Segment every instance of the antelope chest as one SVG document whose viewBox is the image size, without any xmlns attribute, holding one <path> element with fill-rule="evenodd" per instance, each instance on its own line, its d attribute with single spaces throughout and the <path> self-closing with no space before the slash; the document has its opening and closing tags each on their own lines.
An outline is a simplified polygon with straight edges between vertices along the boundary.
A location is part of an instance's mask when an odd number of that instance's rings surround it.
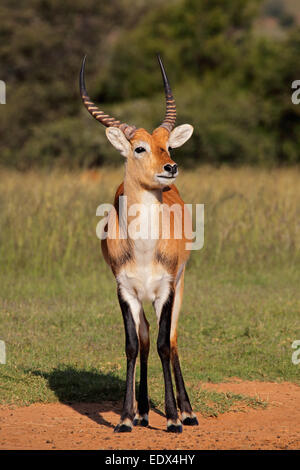
<svg viewBox="0 0 300 470">
<path fill-rule="evenodd" d="M 127 265 L 121 270 L 118 276 L 118 280 L 124 290 L 131 296 L 136 297 L 141 301 L 148 301 L 152 302 L 161 297 L 165 297 L 164 293 L 169 290 L 171 276 L 162 265 L 154 262 L 157 241 L 139 240 L 134 241 L 134 262 Z"/>
<path fill-rule="evenodd" d="M 153 219 L 151 219 L 151 204 L 157 204 L 157 199 L 154 199 L 152 195 L 146 194 L 142 200 L 142 208 L 139 213 L 138 217 L 134 221 L 134 225 L 137 229 L 136 236 L 132 236 L 131 239 L 133 250 L 133 262 L 124 266 L 118 276 L 118 280 L 121 284 L 123 290 L 125 289 L 128 294 L 138 298 L 141 301 L 147 300 L 153 302 L 159 297 L 164 296 L 164 292 L 169 290 L 171 276 L 163 266 L 155 261 L 155 257 L 159 240 L 152 235 L 157 232 L 153 226 Z"/>
</svg>

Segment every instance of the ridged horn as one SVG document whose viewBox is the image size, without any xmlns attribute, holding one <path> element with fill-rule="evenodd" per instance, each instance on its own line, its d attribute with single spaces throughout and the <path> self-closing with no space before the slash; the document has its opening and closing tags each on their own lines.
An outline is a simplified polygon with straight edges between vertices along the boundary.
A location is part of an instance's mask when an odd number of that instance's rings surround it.
<svg viewBox="0 0 300 470">
<path fill-rule="evenodd" d="M 175 126 L 176 118 L 176 105 L 168 79 L 166 73 L 162 60 L 158 53 L 157 56 L 162 76 L 163 80 L 165 93 L 166 103 L 166 111 L 164 119 L 162 123 L 159 127 L 165 127 L 170 133 Z"/>
<path fill-rule="evenodd" d="M 81 67 L 79 79 L 80 94 L 84 105 L 90 114 L 98 121 L 107 127 L 117 127 L 121 129 L 128 140 L 130 140 L 134 135 L 136 131 L 136 126 L 131 126 L 125 123 L 122 123 L 119 121 L 100 110 L 90 98 L 87 93 L 85 83 L 84 72 L 85 74 L 85 68 L 86 56 L 84 56 Z"/>
</svg>

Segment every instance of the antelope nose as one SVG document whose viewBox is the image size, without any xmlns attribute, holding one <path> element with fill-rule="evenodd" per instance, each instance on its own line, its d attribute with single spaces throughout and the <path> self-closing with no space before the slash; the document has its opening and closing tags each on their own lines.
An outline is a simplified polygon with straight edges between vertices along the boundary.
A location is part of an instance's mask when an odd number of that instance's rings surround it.
<svg viewBox="0 0 300 470">
<path fill-rule="evenodd" d="M 176 174 L 177 170 L 177 164 L 172 164 L 174 165 L 168 164 L 167 163 L 164 167 L 164 170 L 172 174 L 172 175 Z"/>
</svg>

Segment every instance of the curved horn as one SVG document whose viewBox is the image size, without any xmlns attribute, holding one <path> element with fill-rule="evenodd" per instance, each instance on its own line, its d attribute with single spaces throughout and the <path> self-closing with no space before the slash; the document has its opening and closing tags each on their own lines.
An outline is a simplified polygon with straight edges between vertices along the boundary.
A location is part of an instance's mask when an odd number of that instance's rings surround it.
<svg viewBox="0 0 300 470">
<path fill-rule="evenodd" d="M 123 132 L 128 140 L 132 138 L 136 130 L 136 126 L 131 126 L 125 123 L 122 123 L 119 121 L 100 110 L 90 98 L 87 93 L 85 85 L 85 81 L 84 74 L 85 68 L 86 56 L 84 56 L 81 67 L 79 79 L 79 84 L 81 97 L 84 105 L 92 116 L 101 123 L 107 127 L 111 127 L 111 126 L 120 128 Z"/>
<path fill-rule="evenodd" d="M 157 56 L 161 71 L 164 85 L 166 102 L 166 110 L 165 117 L 162 123 L 159 127 L 165 127 L 170 133 L 175 126 L 176 116 L 176 106 L 175 102 L 170 85 L 168 80 L 164 66 L 161 59 L 159 53 Z"/>
</svg>

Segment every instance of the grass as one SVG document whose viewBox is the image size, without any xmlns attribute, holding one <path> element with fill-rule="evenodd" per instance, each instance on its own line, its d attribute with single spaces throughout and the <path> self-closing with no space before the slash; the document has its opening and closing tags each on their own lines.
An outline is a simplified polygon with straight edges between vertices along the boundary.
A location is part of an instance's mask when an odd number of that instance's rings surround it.
<svg viewBox="0 0 300 470">
<path fill-rule="evenodd" d="M 5 341 L 7 350 L 7 365 L 0 365 L 0 403 L 5 404 L 27 404 L 35 402 L 120 400 L 123 395 L 125 379 L 124 331 L 117 299 L 114 278 L 103 261 L 95 231 L 97 223 L 96 208 L 100 203 L 112 201 L 114 191 L 122 177 L 122 170 L 103 169 L 98 172 L 67 173 L 55 172 L 35 172 L 23 174 L 1 170 L 0 177 L 0 338 Z M 179 324 L 179 347 L 184 377 L 195 409 L 210 417 L 227 410 L 247 406 L 264 406 L 258 399 L 231 394 L 222 394 L 201 389 L 201 381 L 219 382 L 234 377 L 251 380 L 289 381 L 300 383 L 299 366 L 292 364 L 292 342 L 300 337 L 299 249 L 300 245 L 299 222 L 300 190 L 298 169 L 267 170 L 250 168 L 239 169 L 200 167 L 193 171 L 182 171 L 177 184 L 186 202 L 205 203 L 205 244 L 201 251 L 193 253 L 186 272 L 185 293 Z M 147 305 L 146 310 L 151 326 L 151 348 L 149 368 L 149 388 L 153 406 L 163 410 L 163 381 L 160 362 L 156 350 L 157 327 L 154 311 Z"/>
</svg>

